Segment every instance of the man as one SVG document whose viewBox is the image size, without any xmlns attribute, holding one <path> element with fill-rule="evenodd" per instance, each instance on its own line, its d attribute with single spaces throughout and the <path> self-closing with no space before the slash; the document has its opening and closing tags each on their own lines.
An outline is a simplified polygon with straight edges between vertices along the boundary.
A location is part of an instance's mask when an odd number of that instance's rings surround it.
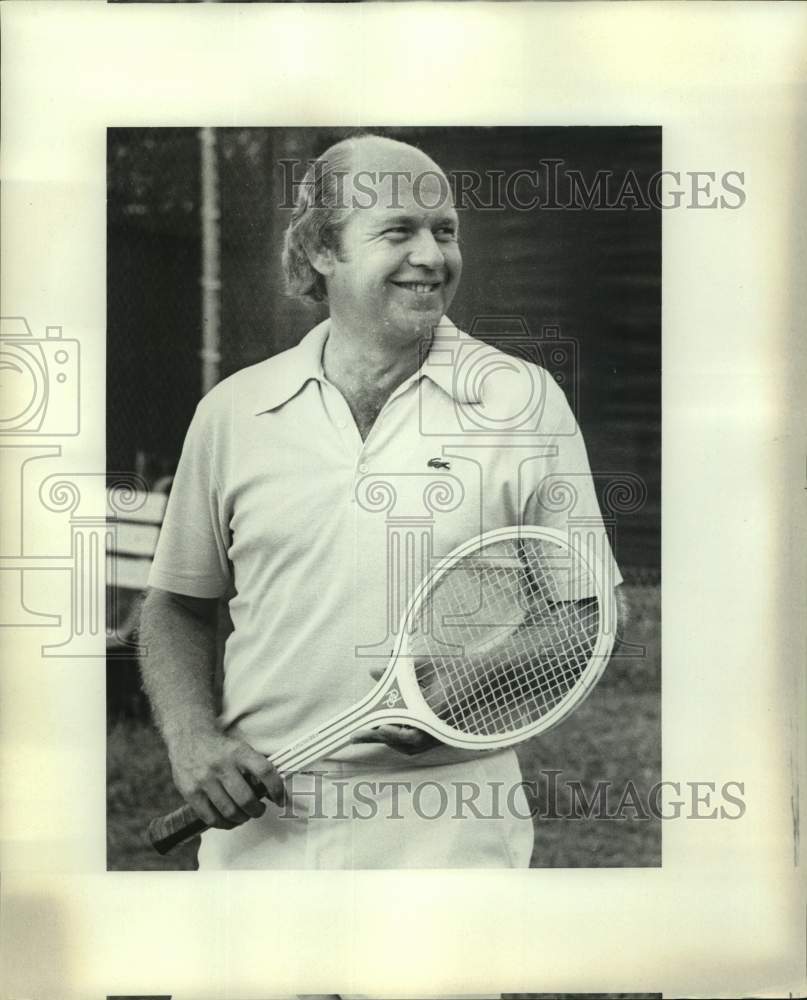
<svg viewBox="0 0 807 1000">
<path fill-rule="evenodd" d="M 396 623 L 389 620 L 390 591 L 406 573 L 394 559 L 399 546 L 440 556 L 483 530 L 518 523 L 565 525 L 564 516 L 541 502 L 541 484 L 560 474 L 577 475 L 578 510 L 599 519 L 582 440 L 561 391 L 535 367 L 509 361 L 489 347 L 481 378 L 459 377 L 464 364 L 482 345 L 457 331 L 446 317 L 460 279 L 459 221 L 444 173 L 428 156 L 411 146 L 374 135 L 342 141 L 322 155 L 305 178 L 286 238 L 284 263 L 291 292 L 328 305 L 329 319 L 312 330 L 297 347 L 226 379 L 201 401 L 185 442 L 153 566 L 143 614 L 144 681 L 166 742 L 177 788 L 212 829 L 203 836 L 199 867 L 521 867 L 529 865 L 534 834 L 513 751 L 481 754 L 450 749 L 414 727 L 384 726 L 358 734 L 351 745 L 285 785 L 265 757 L 301 738 L 366 693 L 386 663 Z M 234 627 L 225 650 L 223 704 L 216 707 L 213 692 L 216 604 L 227 593 Z M 540 384 L 535 431 L 543 445 L 524 457 L 524 440 L 510 418 Z M 444 792 L 471 786 L 475 809 L 463 809 Z M 414 554 L 407 564 L 411 585 L 429 568 Z M 272 804 L 266 807 L 253 789 L 262 783 Z"/>
</svg>

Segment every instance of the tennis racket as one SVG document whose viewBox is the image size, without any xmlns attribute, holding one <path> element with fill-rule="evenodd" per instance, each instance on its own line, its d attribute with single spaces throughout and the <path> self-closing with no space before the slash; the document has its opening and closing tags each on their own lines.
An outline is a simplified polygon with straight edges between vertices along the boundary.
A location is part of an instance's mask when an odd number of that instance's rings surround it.
<svg viewBox="0 0 807 1000">
<path fill-rule="evenodd" d="M 441 560 L 419 585 L 402 619 L 388 667 L 374 688 L 362 699 L 306 737 L 269 757 L 281 776 L 292 774 L 347 745 L 358 730 L 383 724 L 404 724 L 427 732 L 445 744 L 466 750 L 491 750 L 515 744 L 554 727 L 579 706 L 601 676 L 613 647 L 612 587 L 597 552 L 572 547 L 565 531 L 526 526 L 491 530 L 463 544 Z M 148 837 L 155 849 L 163 854 L 208 827 L 187 804 L 149 824 Z"/>
</svg>

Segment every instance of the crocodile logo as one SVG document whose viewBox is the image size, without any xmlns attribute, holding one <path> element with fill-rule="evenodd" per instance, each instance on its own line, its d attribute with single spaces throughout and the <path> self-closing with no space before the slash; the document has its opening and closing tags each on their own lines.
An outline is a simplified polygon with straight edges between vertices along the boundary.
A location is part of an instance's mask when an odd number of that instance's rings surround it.
<svg viewBox="0 0 807 1000">
<path fill-rule="evenodd" d="M 444 460 L 435 457 L 430 459 L 427 463 L 427 467 L 435 469 L 450 469 L 450 463 Z"/>
</svg>

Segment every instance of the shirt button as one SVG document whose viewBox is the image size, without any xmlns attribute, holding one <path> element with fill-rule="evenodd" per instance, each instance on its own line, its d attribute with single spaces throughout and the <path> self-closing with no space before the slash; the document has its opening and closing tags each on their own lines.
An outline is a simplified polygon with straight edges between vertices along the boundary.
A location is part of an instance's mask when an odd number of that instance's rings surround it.
<svg viewBox="0 0 807 1000">
<path fill-rule="evenodd" d="M 365 463 L 363 463 L 359 465 L 359 472 L 363 474 L 367 473 L 369 470 L 369 466 Z"/>
</svg>

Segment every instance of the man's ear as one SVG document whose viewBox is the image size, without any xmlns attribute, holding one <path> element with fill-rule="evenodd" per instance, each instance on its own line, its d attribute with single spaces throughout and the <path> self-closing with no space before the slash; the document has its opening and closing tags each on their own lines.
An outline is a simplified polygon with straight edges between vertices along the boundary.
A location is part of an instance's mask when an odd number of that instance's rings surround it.
<svg viewBox="0 0 807 1000">
<path fill-rule="evenodd" d="M 335 259 L 335 254 L 333 250 L 329 248 L 323 248 L 317 251 L 312 251 L 308 253 L 309 260 L 313 268 L 324 277 L 329 277 L 333 274 Z"/>
</svg>

